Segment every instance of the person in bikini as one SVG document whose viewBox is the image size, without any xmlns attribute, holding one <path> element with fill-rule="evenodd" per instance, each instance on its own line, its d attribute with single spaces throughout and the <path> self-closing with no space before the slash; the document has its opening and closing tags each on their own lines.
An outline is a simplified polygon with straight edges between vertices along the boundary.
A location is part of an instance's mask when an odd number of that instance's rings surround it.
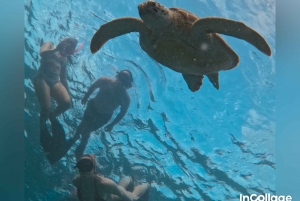
<svg viewBox="0 0 300 201">
<path fill-rule="evenodd" d="M 120 111 L 114 120 L 105 127 L 105 131 L 110 132 L 113 128 L 125 115 L 130 104 L 130 97 L 127 91 L 127 89 L 131 88 L 133 80 L 132 73 L 128 70 L 123 70 L 118 72 L 115 79 L 110 78 L 106 77 L 102 77 L 93 83 L 85 95 L 81 102 L 84 106 L 88 100 L 87 106 L 82 120 L 75 133 L 75 138 L 82 136 L 81 141 L 75 152 L 76 159 L 78 160 L 83 154 L 89 138 L 91 132 L 95 131 L 103 126 L 108 123 L 112 116 L 114 111 L 120 106 Z M 89 97 L 98 87 L 100 89 L 96 96 L 92 99 L 88 101 Z"/>
<path fill-rule="evenodd" d="M 40 141 L 45 152 L 53 152 L 63 148 L 66 144 L 65 134 L 62 127 L 57 120 L 56 117 L 70 108 L 71 104 L 71 99 L 70 92 L 67 80 L 67 57 L 78 51 L 80 49 L 75 49 L 78 42 L 75 38 L 66 38 L 55 47 L 52 42 L 45 42 L 40 49 L 40 65 L 34 81 L 34 88 L 40 104 Z M 50 135 L 46 125 L 48 119 L 50 120 L 52 127 L 52 136 Z M 57 106 L 53 111 L 51 110 L 52 104 L 52 97 L 57 102 Z"/>
<path fill-rule="evenodd" d="M 77 195 L 80 201 L 148 201 L 149 197 L 150 185 L 149 183 L 145 183 L 134 187 L 133 181 L 132 177 L 126 179 L 122 179 L 117 185 L 113 180 L 104 177 L 96 172 L 96 159 L 95 155 L 89 154 L 82 157 L 78 161 L 75 167 L 79 169 L 79 174 L 74 177 L 72 183 L 76 187 L 77 191 Z"/>
</svg>

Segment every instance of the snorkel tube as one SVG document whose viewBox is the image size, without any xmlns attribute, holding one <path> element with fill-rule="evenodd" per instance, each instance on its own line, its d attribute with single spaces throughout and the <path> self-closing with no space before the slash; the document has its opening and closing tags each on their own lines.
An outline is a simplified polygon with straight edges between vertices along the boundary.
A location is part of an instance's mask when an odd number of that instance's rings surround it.
<svg viewBox="0 0 300 201">
<path fill-rule="evenodd" d="M 82 42 L 79 46 L 79 47 L 75 49 L 73 54 L 77 53 L 78 52 L 83 48 L 84 44 L 84 42 Z"/>
</svg>

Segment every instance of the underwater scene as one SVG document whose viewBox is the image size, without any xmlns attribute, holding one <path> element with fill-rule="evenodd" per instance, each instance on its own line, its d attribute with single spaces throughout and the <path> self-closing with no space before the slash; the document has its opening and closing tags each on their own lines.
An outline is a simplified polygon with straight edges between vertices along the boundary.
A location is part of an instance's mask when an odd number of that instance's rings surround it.
<svg viewBox="0 0 300 201">
<path fill-rule="evenodd" d="M 79 172 L 75 168 L 77 160 L 75 156 L 80 140 L 75 141 L 66 154 L 54 163 L 50 163 L 40 141 L 40 104 L 34 88 L 34 82 L 40 66 L 40 49 L 45 42 L 50 41 L 56 45 L 65 38 L 72 37 L 78 40 L 79 51 L 67 58 L 67 79 L 73 106 L 56 118 L 62 126 L 67 139 L 71 139 L 82 120 L 87 106 L 81 103 L 83 98 L 93 83 L 101 77 L 115 78 L 121 70 L 131 71 L 132 87 L 127 89 L 130 100 L 130 104 L 124 117 L 108 132 L 104 126 L 91 132 L 88 142 L 84 150 L 84 154 L 95 154 L 99 165 L 96 170 L 105 177 L 117 182 L 124 177 L 133 175 L 136 184 L 147 182 L 151 184 L 149 192 L 149 201 L 195 201 L 240 200 L 240 195 L 276 193 L 275 178 L 275 61 L 275 0 L 163 0 L 155 1 L 169 8 L 181 8 L 201 18 L 218 17 L 242 22 L 262 35 L 271 47 L 272 55 L 268 56 L 248 42 L 237 37 L 219 34 L 239 57 L 239 62 L 235 68 L 227 69 L 219 67 L 219 85 L 205 75 L 200 89 L 193 90 L 188 84 L 191 79 L 183 76 L 182 71 L 163 64 L 168 54 L 155 55 L 145 51 L 147 44 L 141 45 L 139 37 L 145 32 L 135 32 L 127 33 L 111 39 L 104 38 L 105 44 L 92 54 L 90 48 L 93 36 L 101 25 L 122 17 L 140 18 L 138 6 L 146 0 L 88 0 L 84 1 L 74 0 L 55 0 L 49 1 L 25 0 L 25 62 L 24 88 L 25 106 L 24 110 L 25 120 L 24 140 L 25 144 L 25 201 L 67 201 L 78 200 L 72 180 Z M 113 33 L 130 27 L 130 23 L 121 23 L 108 32 Z M 168 49 L 171 42 L 161 41 L 161 51 Z M 118 107 L 112 115 L 110 122 L 121 112 Z M 212 60 L 222 60 L 223 55 L 216 53 Z M 192 71 L 191 67 L 183 65 L 184 73 Z M 171 63 L 176 63 L 180 58 L 166 59 Z M 160 30 L 175 31 L 169 25 Z M 92 99 L 98 92 L 97 88 L 88 98 Z M 222 25 L 216 25 L 212 29 L 222 29 Z M 206 40 L 217 44 L 213 37 Z M 190 36 L 182 39 L 188 41 L 192 40 Z M 152 41 L 158 41 L 159 37 L 153 37 Z M 57 104 L 53 101 L 53 108 Z"/>
</svg>

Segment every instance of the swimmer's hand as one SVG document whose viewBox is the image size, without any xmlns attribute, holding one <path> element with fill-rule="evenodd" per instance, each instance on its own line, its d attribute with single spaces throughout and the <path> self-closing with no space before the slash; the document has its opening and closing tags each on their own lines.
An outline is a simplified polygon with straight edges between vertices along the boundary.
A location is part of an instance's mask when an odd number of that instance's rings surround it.
<svg viewBox="0 0 300 201">
<path fill-rule="evenodd" d="M 110 132 L 111 132 L 114 126 L 113 124 L 108 124 L 104 129 L 105 131 Z"/>
</svg>

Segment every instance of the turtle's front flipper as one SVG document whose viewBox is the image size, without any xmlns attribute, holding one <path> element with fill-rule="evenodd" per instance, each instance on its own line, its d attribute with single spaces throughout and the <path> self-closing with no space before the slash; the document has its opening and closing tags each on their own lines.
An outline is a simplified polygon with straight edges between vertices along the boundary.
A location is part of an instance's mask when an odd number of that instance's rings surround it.
<svg viewBox="0 0 300 201">
<path fill-rule="evenodd" d="M 189 89 L 193 92 L 198 91 L 203 83 L 203 81 L 202 81 L 204 77 L 203 75 L 198 75 L 186 74 L 182 74 L 184 79 L 188 85 Z"/>
<path fill-rule="evenodd" d="M 108 40 L 118 36 L 132 32 L 139 32 L 144 30 L 148 28 L 143 24 L 143 21 L 137 18 L 120 18 L 115 20 L 114 20 L 103 25 L 102 25 L 94 35 L 91 41 L 90 49 L 93 54 L 97 52 Z"/>
<path fill-rule="evenodd" d="M 220 86 L 219 85 L 219 73 L 211 73 L 213 74 L 209 74 L 205 75 L 209 78 L 210 81 L 217 90 L 219 90 Z"/>
<path fill-rule="evenodd" d="M 262 52 L 269 56 L 272 54 L 271 49 L 269 45 L 265 39 L 257 32 L 243 23 L 237 21 L 225 19 L 223 18 L 209 17 L 207 18 L 203 18 L 196 21 L 193 25 L 192 29 L 192 33 L 193 37 L 197 38 L 200 35 L 206 33 L 218 33 L 238 38 L 246 41 L 252 44 L 253 45 Z"/>
</svg>

